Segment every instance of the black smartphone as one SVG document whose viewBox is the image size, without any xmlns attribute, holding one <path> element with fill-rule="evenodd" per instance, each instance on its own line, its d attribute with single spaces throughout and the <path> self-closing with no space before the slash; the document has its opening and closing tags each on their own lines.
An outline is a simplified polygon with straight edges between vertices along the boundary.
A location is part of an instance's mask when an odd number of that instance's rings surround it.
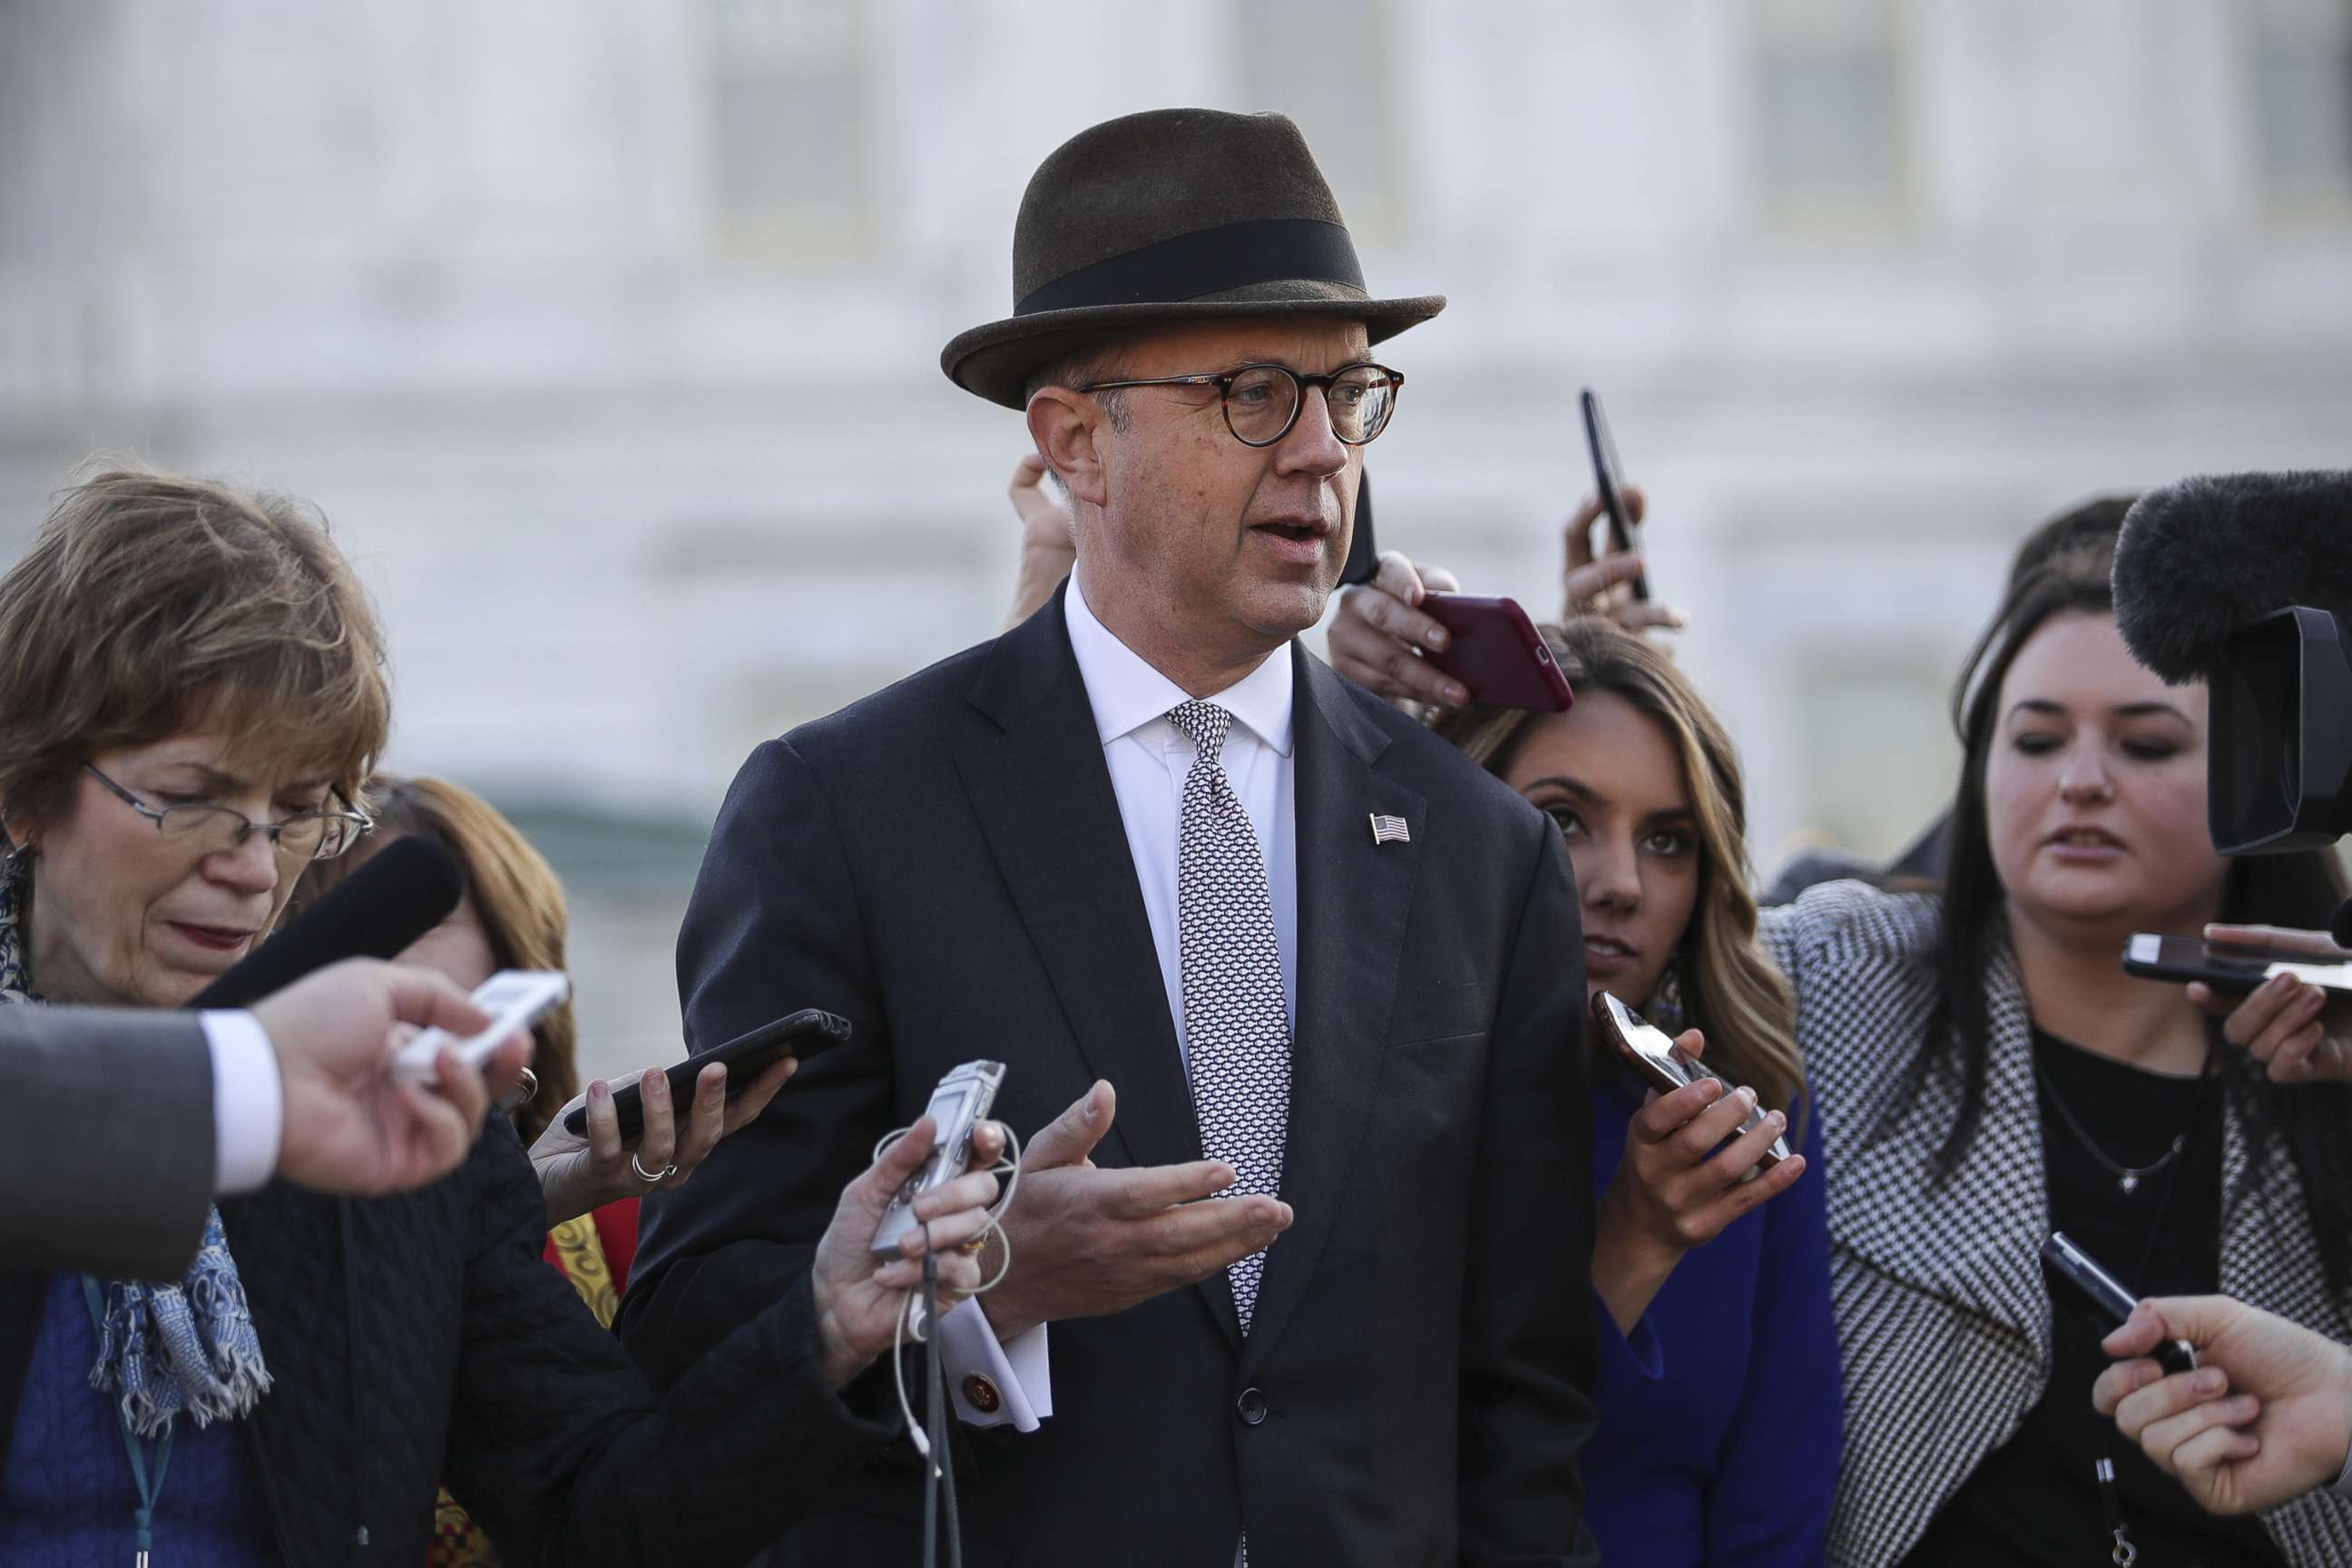
<svg viewBox="0 0 2352 1568">
<path fill-rule="evenodd" d="M 1622 493 L 1623 473 L 1611 428 L 1596 393 L 1589 387 L 1582 389 L 1580 401 L 1598 494 L 1610 526 L 1612 550 L 1620 553 L 1639 550 L 1639 530 Z M 1637 600 L 1647 601 L 1651 596 L 1645 571 L 1633 578 L 1630 588 Z"/>
<path fill-rule="evenodd" d="M 2352 990 L 2352 964 L 2327 962 L 2309 954 L 2277 949 L 2222 946 L 2197 939 L 2138 933 L 2128 939 L 2123 959 L 2124 971 L 2137 977 L 2177 983 L 2202 982 L 2219 993 L 2236 994 L 2250 993 L 2278 973 L 2288 973 L 2313 984 L 2330 989 Z"/>
<path fill-rule="evenodd" d="M 1371 489 L 1368 468 L 1359 472 L 1359 485 L 1351 522 L 1350 544 L 1339 579 L 1342 585 L 1370 583 L 1378 574 L 1378 548 L 1372 521 Z"/>
<path fill-rule="evenodd" d="M 2041 1259 L 2055 1297 L 2068 1300 L 2085 1317 L 2102 1339 L 2126 1321 L 2137 1304 L 2137 1298 L 2063 1232 L 2053 1231 L 2041 1248 Z M 2168 1374 L 2193 1370 L 2198 1366 L 2194 1347 L 2184 1340 L 2159 1341 L 2152 1355 Z"/>
<path fill-rule="evenodd" d="M 730 1100 L 740 1094 L 757 1075 L 786 1054 L 806 1058 L 848 1039 L 852 1027 L 845 1018 L 812 1007 L 761 1026 L 709 1051 L 698 1053 L 665 1070 L 674 1109 L 690 1106 L 697 1078 L 711 1062 L 724 1063 L 728 1071 L 727 1097 Z M 623 1142 L 629 1142 L 641 1138 L 644 1129 L 640 1075 L 614 1089 L 614 1102 Z M 566 1115 L 563 1126 L 576 1136 L 587 1136 L 587 1107 L 584 1102 Z"/>
</svg>

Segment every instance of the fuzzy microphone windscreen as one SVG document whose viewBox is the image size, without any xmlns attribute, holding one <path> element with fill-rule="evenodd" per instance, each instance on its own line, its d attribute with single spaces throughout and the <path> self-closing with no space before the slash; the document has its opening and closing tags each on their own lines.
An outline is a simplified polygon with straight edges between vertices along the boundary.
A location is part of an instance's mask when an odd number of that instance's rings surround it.
<svg viewBox="0 0 2352 1568">
<path fill-rule="evenodd" d="M 2169 683 L 2205 678 L 2216 668 L 2232 634 L 2266 615 L 2294 605 L 2330 611 L 2352 624 L 2352 470 L 2273 472 L 2193 477 L 2142 496 L 2126 517 L 2116 551 L 2113 581 L 2117 624 L 2134 657 Z"/>
<path fill-rule="evenodd" d="M 466 888 L 465 873 L 452 852 L 427 835 L 408 833 L 384 846 L 282 931 L 260 942 L 247 956 L 216 978 L 187 1004 L 194 1009 L 243 1007 L 319 969 L 349 957 L 392 958 L 446 919 L 460 901 Z"/>
</svg>

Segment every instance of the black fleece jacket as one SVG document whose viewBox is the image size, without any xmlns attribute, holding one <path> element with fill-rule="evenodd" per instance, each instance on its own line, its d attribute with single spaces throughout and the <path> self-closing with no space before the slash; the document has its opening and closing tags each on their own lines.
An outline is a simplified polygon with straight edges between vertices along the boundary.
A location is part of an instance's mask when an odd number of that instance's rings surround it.
<svg viewBox="0 0 2352 1568">
<path fill-rule="evenodd" d="M 745 1561 L 891 1437 L 887 1381 L 866 1376 L 845 1399 L 825 1384 L 807 1273 L 656 1401 L 633 1361 L 542 1257 L 545 1202 L 524 1152 L 501 1116 L 455 1174 L 416 1194 L 364 1202 L 324 1197 L 280 1184 L 221 1205 L 225 1226 L 274 1383 L 246 1426 L 285 1563 L 415 1565 L 425 1561 L 437 1486 L 444 1479 L 511 1564 L 701 1564 Z M 0 1274 L 0 1463 L 37 1326 L 44 1276 Z"/>
</svg>

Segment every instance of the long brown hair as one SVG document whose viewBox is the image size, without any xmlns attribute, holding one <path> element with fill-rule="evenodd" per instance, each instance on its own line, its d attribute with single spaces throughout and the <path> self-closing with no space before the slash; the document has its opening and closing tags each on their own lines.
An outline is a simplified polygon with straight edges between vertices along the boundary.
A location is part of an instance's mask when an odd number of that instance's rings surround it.
<svg viewBox="0 0 2352 1568">
<path fill-rule="evenodd" d="M 1795 1037 L 1795 1003 L 1791 988 L 1756 941 L 1758 912 L 1747 858 L 1744 781 L 1729 734 L 1685 675 L 1658 649 L 1601 618 L 1587 617 L 1539 628 L 1560 668 L 1579 693 L 1610 691 L 1664 727 L 1680 755 L 1700 839 L 1700 894 L 1677 948 L 1689 1024 L 1706 1031 L 1708 1061 L 1734 1079 L 1755 1088 L 1767 1103 L 1789 1108 L 1794 1141 L 1802 1141 L 1805 1115 L 1802 1067 Z M 1536 715 L 1521 710 L 1472 706 L 1441 719 L 1435 731 L 1498 777 L 1507 773 Z"/>
<path fill-rule="evenodd" d="M 460 864 L 496 963 L 502 968 L 564 969 L 568 916 L 562 884 L 546 860 L 503 816 L 478 795 L 446 780 L 378 773 L 366 780 L 365 796 L 380 834 L 414 833 L 432 837 L 452 851 Z M 526 1146 L 536 1141 L 557 1111 L 578 1092 L 577 1023 L 570 1002 L 551 1010 L 534 1028 L 537 1092 L 513 1113 L 517 1131 Z M 297 890 L 298 901 L 314 900 L 340 880 L 351 860 L 314 861 Z"/>
</svg>

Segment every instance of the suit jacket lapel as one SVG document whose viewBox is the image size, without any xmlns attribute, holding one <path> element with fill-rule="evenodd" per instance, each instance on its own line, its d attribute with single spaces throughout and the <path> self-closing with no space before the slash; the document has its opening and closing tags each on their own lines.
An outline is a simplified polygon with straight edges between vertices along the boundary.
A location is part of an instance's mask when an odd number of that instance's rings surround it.
<svg viewBox="0 0 2352 1568">
<path fill-rule="evenodd" d="M 1389 739 L 1361 713 L 1340 678 L 1294 643 L 1295 799 L 1298 925 L 1297 1026 L 1281 1194 L 1294 1207 L 1294 1227 L 1270 1248 L 1244 1363 L 1246 1369 L 1273 1345 L 1303 1294 L 1359 1158 L 1380 1073 L 1425 824 L 1425 797 L 1375 770 Z M 1410 841 L 1375 844 L 1368 817 L 1375 813 L 1405 818 Z"/>
<path fill-rule="evenodd" d="M 970 698 L 996 728 L 960 748 L 956 761 L 989 846 L 1089 1068 L 1118 1092 L 1113 1127 L 1108 1137 L 1134 1166 L 1181 1163 L 1202 1158 L 1199 1135 L 1141 893 L 1087 697 L 1070 647 L 1060 591 L 1039 613 L 998 640 Z"/>
</svg>

